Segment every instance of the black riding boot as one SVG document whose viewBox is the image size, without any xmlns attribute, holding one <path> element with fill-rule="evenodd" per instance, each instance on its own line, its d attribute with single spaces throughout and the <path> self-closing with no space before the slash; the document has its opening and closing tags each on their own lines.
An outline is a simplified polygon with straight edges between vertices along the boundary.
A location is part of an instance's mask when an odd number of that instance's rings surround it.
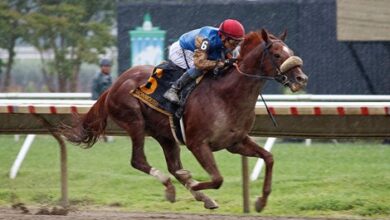
<svg viewBox="0 0 390 220">
<path fill-rule="evenodd" d="M 193 80 L 186 71 L 178 80 L 174 82 L 170 89 L 164 93 L 163 97 L 170 101 L 171 102 L 178 104 L 179 102 L 180 101 L 177 93 L 187 84 L 191 81 Z"/>
</svg>

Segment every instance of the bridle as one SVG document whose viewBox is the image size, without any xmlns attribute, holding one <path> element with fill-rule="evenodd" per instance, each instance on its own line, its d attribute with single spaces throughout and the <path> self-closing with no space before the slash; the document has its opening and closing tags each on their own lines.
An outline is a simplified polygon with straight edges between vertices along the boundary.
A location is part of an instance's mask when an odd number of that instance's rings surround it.
<svg viewBox="0 0 390 220">
<path fill-rule="evenodd" d="M 273 40 L 275 41 L 270 41 L 267 43 L 263 42 L 262 45 L 263 49 L 262 56 L 260 62 L 260 67 L 263 65 L 265 57 L 268 56 L 270 59 L 274 69 L 276 70 L 276 72 L 275 76 L 267 76 L 263 74 L 259 75 L 248 74 L 242 71 L 239 67 L 237 63 L 232 64 L 236 67 L 236 68 L 238 72 L 239 73 L 247 77 L 257 79 L 274 80 L 280 83 L 285 86 L 289 84 L 290 82 L 284 72 L 282 72 L 280 68 L 276 63 L 274 57 L 271 55 L 269 50 L 274 42 L 284 42 L 280 40 Z"/>
<path fill-rule="evenodd" d="M 276 72 L 275 76 L 267 76 L 263 74 L 260 70 L 260 75 L 247 74 L 241 70 L 240 69 L 237 63 L 232 64 L 236 67 L 236 68 L 238 72 L 246 77 L 263 80 L 263 79 L 268 80 L 274 80 L 280 83 L 284 86 L 288 85 L 290 82 L 285 74 L 285 72 L 286 72 L 292 68 L 288 68 L 284 71 L 281 71 L 286 68 L 280 68 L 286 66 L 284 62 L 290 62 L 294 60 L 298 61 L 296 66 L 301 66 L 302 62 L 300 58 L 298 57 L 292 56 L 284 61 L 280 66 L 277 65 L 273 56 L 271 55 L 270 54 L 270 50 L 269 50 L 274 42 L 284 42 L 280 40 L 273 40 L 275 41 L 270 41 L 267 43 L 263 42 L 262 46 L 263 50 L 260 62 L 260 68 L 263 66 L 264 60 L 267 55 L 270 59 L 274 69 L 276 70 Z M 278 126 L 276 121 L 269 109 L 261 93 L 259 94 L 266 108 L 267 112 L 273 123 L 276 128 Z"/>
</svg>

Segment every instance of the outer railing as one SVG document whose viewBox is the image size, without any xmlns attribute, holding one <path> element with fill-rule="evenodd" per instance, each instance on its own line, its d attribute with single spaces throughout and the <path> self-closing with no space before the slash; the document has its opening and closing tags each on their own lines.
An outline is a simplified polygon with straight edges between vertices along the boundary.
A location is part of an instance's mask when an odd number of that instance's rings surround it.
<svg viewBox="0 0 390 220">
<path fill-rule="evenodd" d="M 91 93 L 0 93 L 0 99 L 91 99 Z"/>
<path fill-rule="evenodd" d="M 310 94 L 288 95 L 284 95 L 264 94 L 263 96 L 266 101 L 326 101 L 337 102 L 341 101 L 346 102 L 352 101 L 353 102 L 365 102 L 367 101 L 372 102 L 376 101 L 383 102 L 390 102 L 390 95 L 316 95 Z M 80 100 L 91 99 L 91 93 L 0 93 L 0 99 L 73 99 L 78 99 Z"/>
<path fill-rule="evenodd" d="M 315 138 L 315 137 L 328 138 L 347 138 L 351 137 L 374 138 L 382 138 L 390 136 L 390 102 L 267 102 L 270 111 L 274 116 L 279 126 L 275 127 L 268 115 L 263 103 L 258 102 L 255 109 L 256 117 L 256 122 L 250 134 L 254 136 L 275 137 L 289 136 Z M 69 123 L 72 113 L 86 113 L 94 102 L 90 100 L 0 100 L 0 132 L 11 134 L 48 133 L 47 124 L 41 124 L 42 118 L 50 125 L 56 125 L 61 122 Z M 117 126 L 109 120 L 107 134 L 120 135 L 125 133 Z"/>
</svg>

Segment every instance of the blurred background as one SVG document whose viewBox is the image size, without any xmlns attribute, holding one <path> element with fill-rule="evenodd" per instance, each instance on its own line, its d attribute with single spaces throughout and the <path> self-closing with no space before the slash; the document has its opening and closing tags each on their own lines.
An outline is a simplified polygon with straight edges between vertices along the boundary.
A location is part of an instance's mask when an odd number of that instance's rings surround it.
<svg viewBox="0 0 390 220">
<path fill-rule="evenodd" d="M 165 59 L 168 46 L 186 31 L 206 25 L 216 26 L 226 18 L 234 18 L 243 22 L 247 32 L 264 28 L 277 35 L 287 28 L 288 34 L 286 42 L 304 61 L 304 71 L 310 78 L 306 92 L 312 94 L 390 94 L 390 80 L 388 76 L 390 68 L 390 22 L 389 1 L 383 0 L 372 1 L 356 0 L 246 0 L 239 1 L 225 0 L 214 0 L 204 1 L 196 0 L 178 1 L 166 0 L 144 1 L 118 1 L 102 0 L 98 1 L 76 0 L 1 0 L 0 5 L 0 57 L 1 61 L 0 92 L 90 92 L 91 80 L 98 68 L 98 59 L 107 58 L 114 60 L 113 73 L 114 78 L 132 65 L 145 64 L 155 65 Z M 285 92 L 277 83 L 269 82 L 263 93 L 278 94 Z"/>
</svg>

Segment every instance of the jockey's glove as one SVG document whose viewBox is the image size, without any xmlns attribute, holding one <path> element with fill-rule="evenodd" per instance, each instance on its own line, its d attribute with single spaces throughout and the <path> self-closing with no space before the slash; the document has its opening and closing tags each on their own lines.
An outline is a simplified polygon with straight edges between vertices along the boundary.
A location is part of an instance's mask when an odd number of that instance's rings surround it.
<svg viewBox="0 0 390 220">
<path fill-rule="evenodd" d="M 223 68 L 214 68 L 213 71 L 213 77 L 216 78 L 219 74 Z"/>
<path fill-rule="evenodd" d="M 231 66 L 238 61 L 237 60 L 236 58 L 229 58 L 231 59 L 226 59 L 225 58 L 224 63 L 225 68 L 227 66 Z"/>
</svg>

